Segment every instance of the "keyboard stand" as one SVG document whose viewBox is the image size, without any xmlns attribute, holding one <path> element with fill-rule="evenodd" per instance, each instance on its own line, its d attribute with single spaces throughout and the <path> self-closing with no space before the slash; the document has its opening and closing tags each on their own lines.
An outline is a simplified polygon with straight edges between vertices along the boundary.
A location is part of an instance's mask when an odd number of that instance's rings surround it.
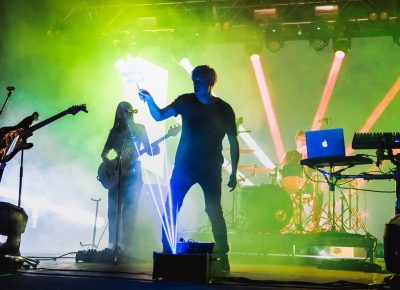
<svg viewBox="0 0 400 290">
<path fill-rule="evenodd" d="M 330 231 L 333 232 L 346 232 L 342 223 L 340 230 L 337 228 L 336 219 L 336 214 L 335 203 L 336 199 L 335 188 L 338 181 L 343 178 L 347 178 L 349 176 L 340 174 L 346 170 L 356 165 L 367 164 L 371 164 L 374 162 L 369 158 L 363 156 L 357 155 L 355 156 L 336 157 L 330 158 L 314 158 L 301 160 L 300 164 L 313 168 L 319 171 L 323 175 L 327 182 L 329 187 L 328 200 L 328 218 L 331 224 Z M 343 166 L 345 167 L 334 172 L 334 166 Z M 327 172 L 321 168 L 328 167 L 329 171 Z"/>
</svg>

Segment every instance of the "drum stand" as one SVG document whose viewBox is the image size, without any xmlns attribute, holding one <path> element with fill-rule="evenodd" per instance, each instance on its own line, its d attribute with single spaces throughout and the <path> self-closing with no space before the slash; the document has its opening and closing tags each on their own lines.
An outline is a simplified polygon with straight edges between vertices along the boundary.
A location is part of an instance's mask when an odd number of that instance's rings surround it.
<svg viewBox="0 0 400 290">
<path fill-rule="evenodd" d="M 229 227 L 232 229 L 237 230 L 238 228 L 237 221 L 238 223 L 238 202 L 237 200 L 238 194 L 240 190 L 240 185 L 238 184 L 234 190 L 232 192 L 232 201 L 231 210 L 225 215 L 230 215 L 230 223 Z M 244 179 L 245 179 L 245 177 L 241 178 Z"/>
<path fill-rule="evenodd" d="M 299 190 L 294 193 L 296 199 L 297 197 L 298 201 L 298 210 L 299 208 L 298 216 L 298 220 L 296 225 L 296 220 L 294 216 L 295 222 L 295 232 L 301 234 L 302 234 L 306 231 L 305 230 L 303 223 L 304 223 L 303 216 L 304 211 L 303 200 L 303 192 L 305 187 L 309 182 L 309 180 L 304 183 L 304 184 Z"/>
<path fill-rule="evenodd" d="M 237 179 L 237 184 L 235 188 L 232 192 L 232 201 L 231 210 L 226 213 L 225 216 L 229 216 L 230 214 L 230 223 L 229 227 L 235 230 L 237 229 L 237 219 L 238 219 L 237 215 L 238 209 L 237 196 L 239 192 L 240 188 L 240 181 L 244 181 L 244 180 L 253 175 L 251 175 L 247 176 L 241 177 Z M 231 164 L 230 160 L 223 168 L 226 173 L 226 168 Z M 224 179 L 224 174 L 223 177 L 222 184 L 225 184 Z"/>
</svg>

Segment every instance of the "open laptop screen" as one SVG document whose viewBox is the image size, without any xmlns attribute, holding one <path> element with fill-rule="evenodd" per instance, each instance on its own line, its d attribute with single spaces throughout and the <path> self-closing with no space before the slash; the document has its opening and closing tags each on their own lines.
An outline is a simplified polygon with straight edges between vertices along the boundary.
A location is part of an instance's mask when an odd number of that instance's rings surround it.
<svg viewBox="0 0 400 290">
<path fill-rule="evenodd" d="M 305 132 L 306 141 L 307 149 L 307 158 L 313 158 L 336 157 L 345 157 L 345 150 L 343 128 L 337 128 L 335 129 L 330 129 L 310 131 Z"/>
</svg>

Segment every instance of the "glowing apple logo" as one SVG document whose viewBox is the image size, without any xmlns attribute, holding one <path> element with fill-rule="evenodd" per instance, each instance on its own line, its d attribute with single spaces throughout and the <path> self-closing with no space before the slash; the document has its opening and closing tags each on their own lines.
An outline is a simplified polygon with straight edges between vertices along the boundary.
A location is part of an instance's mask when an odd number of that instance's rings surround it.
<svg viewBox="0 0 400 290">
<path fill-rule="evenodd" d="M 328 143 L 325 139 L 322 143 L 322 145 L 324 148 L 328 147 Z"/>
</svg>

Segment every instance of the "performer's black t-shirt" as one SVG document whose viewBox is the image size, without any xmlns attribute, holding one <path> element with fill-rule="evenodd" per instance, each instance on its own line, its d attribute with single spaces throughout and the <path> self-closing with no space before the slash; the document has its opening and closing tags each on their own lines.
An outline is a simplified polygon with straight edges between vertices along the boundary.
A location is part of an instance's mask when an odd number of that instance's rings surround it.
<svg viewBox="0 0 400 290">
<path fill-rule="evenodd" d="M 223 164 L 222 145 L 222 141 L 225 134 L 237 136 L 237 130 L 235 120 L 235 114 L 232 108 L 229 104 L 217 97 L 213 97 L 211 103 L 207 104 L 203 104 L 199 102 L 194 93 L 179 96 L 174 102 L 169 105 L 178 114 L 182 115 L 182 132 L 175 159 L 175 166 L 183 165 L 189 167 L 194 166 L 201 169 L 206 169 L 212 166 L 219 166 Z"/>
</svg>

